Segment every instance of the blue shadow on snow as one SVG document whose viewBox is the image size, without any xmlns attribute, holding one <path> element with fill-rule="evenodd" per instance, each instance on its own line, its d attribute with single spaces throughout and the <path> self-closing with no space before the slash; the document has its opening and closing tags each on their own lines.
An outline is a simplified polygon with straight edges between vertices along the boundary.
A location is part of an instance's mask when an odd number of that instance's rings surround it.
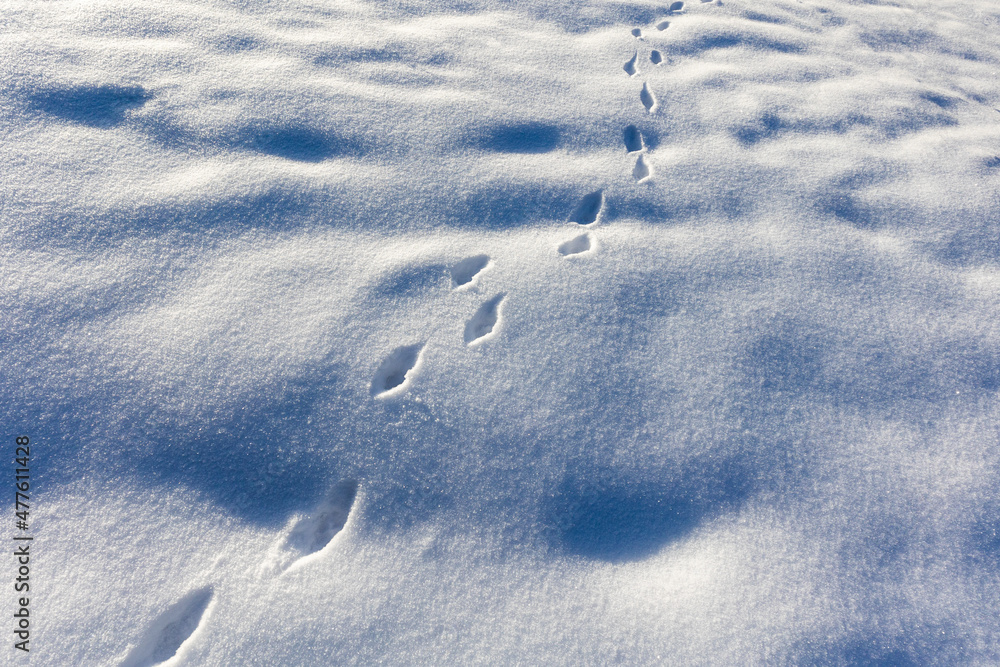
<svg viewBox="0 0 1000 667">
<path fill-rule="evenodd" d="M 749 458 L 737 456 L 721 461 L 695 460 L 682 464 L 656 481 L 630 479 L 622 472 L 600 471 L 581 471 L 567 475 L 553 496 L 546 511 L 549 525 L 553 526 L 556 548 L 572 555 L 608 562 L 628 562 L 647 558 L 670 544 L 684 539 L 707 520 L 740 506 L 758 486 Z"/>
<path fill-rule="evenodd" d="M 342 136 L 331 132 L 324 132 L 304 125 L 292 124 L 279 125 L 263 124 L 253 124 L 240 131 L 237 144 L 247 149 L 286 159 L 303 162 L 317 162 L 336 157 L 345 157 L 360 158 L 371 151 L 370 143 L 361 137 Z"/>
<path fill-rule="evenodd" d="M 561 132 L 557 126 L 538 122 L 532 122 L 512 125 L 505 125 L 489 129 L 479 142 L 481 149 L 505 153 L 544 153 L 554 150 L 560 146 Z"/>
<path fill-rule="evenodd" d="M 109 84 L 64 87 L 55 87 L 43 88 L 34 92 L 29 98 L 34 107 L 48 114 L 93 127 L 105 128 L 120 124 L 125 118 L 125 114 L 128 110 L 140 107 L 153 96 L 141 86 L 125 86 Z"/>
</svg>

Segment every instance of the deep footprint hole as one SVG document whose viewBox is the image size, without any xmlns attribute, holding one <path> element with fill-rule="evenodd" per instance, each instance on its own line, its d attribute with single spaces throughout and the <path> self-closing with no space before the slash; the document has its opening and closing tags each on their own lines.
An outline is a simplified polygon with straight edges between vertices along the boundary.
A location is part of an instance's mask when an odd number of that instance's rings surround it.
<svg viewBox="0 0 1000 667">
<path fill-rule="evenodd" d="M 570 221 L 582 225 L 587 225 L 595 223 L 597 221 L 604 204 L 604 199 L 603 190 L 598 190 L 582 197 L 577 206 L 570 217 Z"/>
<path fill-rule="evenodd" d="M 189 593 L 159 616 L 153 623 L 145 636 L 121 664 L 121 667 L 148 667 L 160 664 L 174 657 L 183 645 L 194 633 L 200 625 L 204 615 L 213 597 L 213 588 L 209 586 Z"/>
<path fill-rule="evenodd" d="M 465 344 L 471 345 L 493 333 L 500 319 L 500 309 L 506 295 L 502 293 L 483 303 L 466 325 L 464 335 Z"/>
<path fill-rule="evenodd" d="M 631 77 L 637 74 L 637 70 L 636 65 L 638 52 L 637 54 L 637 50 L 633 55 L 623 66 L 623 70 Z"/>
<path fill-rule="evenodd" d="M 642 150 L 643 146 L 642 137 L 638 128 L 634 125 L 627 125 L 623 131 L 623 139 L 627 153 L 637 152 Z"/>
<path fill-rule="evenodd" d="M 396 349 L 383 361 L 376 373 L 371 386 L 371 393 L 376 397 L 387 393 L 403 385 L 408 380 L 408 375 L 418 363 L 424 344 L 420 343 L 412 345 L 403 346 Z"/>
<path fill-rule="evenodd" d="M 479 273 L 486 268 L 490 260 L 489 255 L 481 254 L 464 259 L 456 264 L 451 270 L 454 287 L 460 287 L 471 283 Z"/>
<path fill-rule="evenodd" d="M 358 484 L 356 480 L 344 480 L 334 486 L 312 514 L 301 519 L 290 532 L 285 544 L 285 550 L 293 553 L 293 558 L 286 567 L 303 557 L 319 552 L 327 546 L 346 524 L 357 496 Z"/>
<path fill-rule="evenodd" d="M 656 104 L 656 100 L 645 82 L 641 91 L 640 92 L 640 100 L 647 112 L 651 113 Z"/>
</svg>

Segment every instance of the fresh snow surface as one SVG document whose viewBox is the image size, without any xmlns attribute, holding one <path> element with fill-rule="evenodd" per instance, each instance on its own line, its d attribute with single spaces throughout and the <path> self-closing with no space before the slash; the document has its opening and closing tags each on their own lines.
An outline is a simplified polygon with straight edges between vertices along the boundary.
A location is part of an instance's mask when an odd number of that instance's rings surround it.
<svg viewBox="0 0 1000 667">
<path fill-rule="evenodd" d="M 8 614 L 3 664 L 72 665 L 644 665 L 997 665 L 1000 656 L 1000 5 L 994 0 L 726 0 L 722 2 L 407 0 L 1 0 L 0 5 L 0 404 L 6 453 L 20 434 L 32 439 L 31 654 L 14 651 Z M 2 494 L 12 500 L 13 468 L 5 469 Z M 10 502 L 3 534 L 14 533 Z"/>
</svg>

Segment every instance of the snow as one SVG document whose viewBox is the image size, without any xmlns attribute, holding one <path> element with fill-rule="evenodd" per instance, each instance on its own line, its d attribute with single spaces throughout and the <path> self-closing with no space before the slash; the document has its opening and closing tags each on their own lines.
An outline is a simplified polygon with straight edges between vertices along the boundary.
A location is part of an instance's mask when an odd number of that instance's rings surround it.
<svg viewBox="0 0 1000 667">
<path fill-rule="evenodd" d="M 992 664 L 1000 661 L 1000 326 L 1000 7 L 990 2 L 792 0 L 511 2 L 189 0 L 146 3 L 98 0 L 4 1 L 0 50 L 0 257 L 0 402 L 5 443 L 32 438 L 32 654 L 32 665 L 159 664 Z"/>
</svg>

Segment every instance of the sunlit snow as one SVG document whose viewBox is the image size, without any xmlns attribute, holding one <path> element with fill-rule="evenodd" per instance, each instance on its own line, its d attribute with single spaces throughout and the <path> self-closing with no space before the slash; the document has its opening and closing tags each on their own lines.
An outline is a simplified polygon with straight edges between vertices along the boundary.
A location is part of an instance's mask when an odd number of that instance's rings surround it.
<svg viewBox="0 0 1000 667">
<path fill-rule="evenodd" d="M 50 665 L 905 665 L 1000 664 L 1000 4 L 987 0 L 713 0 L 708 2 L 413 0 L 4 1 L 0 45 L 0 402 L 6 452 L 22 434 L 32 441 L 32 653 L 21 656 L 10 632 L 0 663 Z M 7 534 L 13 534 L 13 467 L 4 473 Z"/>
</svg>

